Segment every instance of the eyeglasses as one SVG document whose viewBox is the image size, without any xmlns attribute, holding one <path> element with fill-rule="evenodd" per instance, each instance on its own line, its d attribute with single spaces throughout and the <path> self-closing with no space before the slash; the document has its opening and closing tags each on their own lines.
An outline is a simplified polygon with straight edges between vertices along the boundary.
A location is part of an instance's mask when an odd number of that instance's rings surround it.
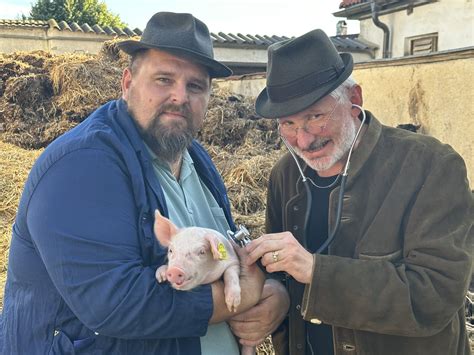
<svg viewBox="0 0 474 355">
<path fill-rule="evenodd" d="M 298 126 L 292 121 L 284 121 L 278 123 L 278 128 L 280 135 L 291 139 L 296 137 L 299 129 L 303 129 L 305 131 L 310 134 L 317 134 L 323 131 L 326 126 L 333 117 L 332 116 L 339 103 L 339 97 L 337 97 L 334 105 L 330 112 L 322 114 L 322 113 L 308 115 L 308 116 L 304 118 L 304 123 L 302 126 Z"/>
</svg>

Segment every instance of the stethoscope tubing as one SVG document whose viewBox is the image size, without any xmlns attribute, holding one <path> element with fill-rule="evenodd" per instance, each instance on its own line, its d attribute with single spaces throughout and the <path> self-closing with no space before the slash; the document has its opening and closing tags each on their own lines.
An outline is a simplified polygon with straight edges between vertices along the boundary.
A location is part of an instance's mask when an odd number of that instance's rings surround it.
<svg viewBox="0 0 474 355">
<path fill-rule="evenodd" d="M 316 253 L 320 254 L 330 247 L 334 240 L 340 227 L 344 200 L 344 196 L 346 184 L 350 163 L 351 156 L 354 148 L 363 126 L 366 120 L 366 114 L 362 107 L 353 103 L 352 106 L 357 107 L 361 112 L 363 116 L 361 122 L 361 124 L 352 142 L 342 174 L 341 178 L 336 215 L 336 223 L 334 227 L 330 232 L 325 242 L 317 249 Z M 303 183 L 307 184 L 309 182 L 307 177 L 305 176 L 296 156 L 296 154 L 293 149 L 285 139 L 281 137 L 284 143 L 287 147 L 295 162 L 302 178 Z M 307 190 L 310 194 L 310 190 L 309 188 Z"/>
</svg>

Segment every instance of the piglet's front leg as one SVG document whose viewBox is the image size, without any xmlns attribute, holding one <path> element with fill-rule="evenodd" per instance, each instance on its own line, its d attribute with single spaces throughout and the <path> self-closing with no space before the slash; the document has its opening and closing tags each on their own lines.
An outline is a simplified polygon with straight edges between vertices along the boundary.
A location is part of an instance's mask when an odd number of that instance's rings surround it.
<svg viewBox="0 0 474 355">
<path fill-rule="evenodd" d="M 240 269 L 239 265 L 233 265 L 228 267 L 225 271 L 223 275 L 224 281 L 224 287 L 225 299 L 227 307 L 231 312 L 236 312 L 237 308 L 241 302 L 241 290 L 239 281 L 239 277 Z"/>
<path fill-rule="evenodd" d="M 163 265 L 159 267 L 158 267 L 156 271 L 155 276 L 158 282 L 161 283 L 167 281 L 167 277 L 166 273 L 168 268 L 168 265 Z"/>
</svg>

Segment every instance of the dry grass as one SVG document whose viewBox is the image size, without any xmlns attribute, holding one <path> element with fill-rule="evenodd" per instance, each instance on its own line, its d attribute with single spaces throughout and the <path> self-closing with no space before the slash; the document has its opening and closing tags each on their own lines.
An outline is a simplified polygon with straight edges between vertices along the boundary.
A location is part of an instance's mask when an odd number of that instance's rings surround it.
<svg viewBox="0 0 474 355">
<path fill-rule="evenodd" d="M 8 251 L 11 235 L 11 229 L 23 187 L 25 181 L 32 165 L 42 150 L 28 151 L 0 141 L 0 236 L 0 288 L 1 286 L 0 309 L 3 304 L 3 292 L 6 276 L 8 257 Z"/>
</svg>

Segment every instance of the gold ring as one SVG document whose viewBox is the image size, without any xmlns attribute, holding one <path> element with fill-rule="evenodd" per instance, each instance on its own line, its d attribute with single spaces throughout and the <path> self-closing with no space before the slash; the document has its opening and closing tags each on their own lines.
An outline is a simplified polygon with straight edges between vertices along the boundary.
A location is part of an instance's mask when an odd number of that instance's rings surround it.
<svg viewBox="0 0 474 355">
<path fill-rule="evenodd" d="M 273 260 L 275 263 L 278 262 L 278 251 L 273 251 L 272 254 Z"/>
</svg>

